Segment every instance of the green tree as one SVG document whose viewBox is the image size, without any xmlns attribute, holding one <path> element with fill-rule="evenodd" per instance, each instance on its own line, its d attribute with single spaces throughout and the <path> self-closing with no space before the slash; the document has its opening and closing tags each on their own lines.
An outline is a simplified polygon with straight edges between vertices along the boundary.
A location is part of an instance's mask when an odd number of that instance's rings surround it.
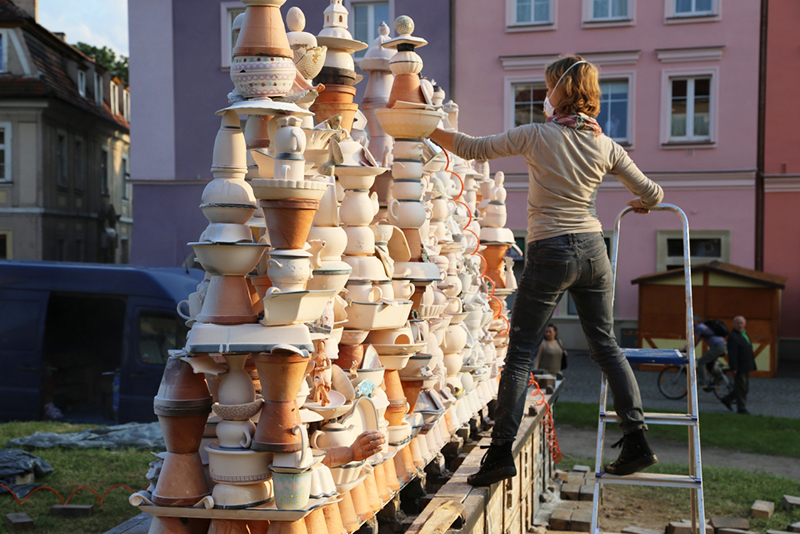
<svg viewBox="0 0 800 534">
<path fill-rule="evenodd" d="M 83 42 L 79 42 L 73 46 L 86 55 L 91 58 L 107 70 L 121 79 L 127 84 L 128 82 L 128 76 L 129 58 L 120 54 L 119 58 L 114 51 L 104 45 L 102 49 Z"/>
</svg>

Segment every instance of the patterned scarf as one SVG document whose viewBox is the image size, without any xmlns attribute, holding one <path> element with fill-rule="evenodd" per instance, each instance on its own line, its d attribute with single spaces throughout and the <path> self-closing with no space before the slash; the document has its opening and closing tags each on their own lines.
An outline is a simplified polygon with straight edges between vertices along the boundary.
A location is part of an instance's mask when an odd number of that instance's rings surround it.
<svg viewBox="0 0 800 534">
<path fill-rule="evenodd" d="M 547 118 L 546 123 L 555 122 L 565 127 L 573 128 L 579 130 L 590 130 L 594 132 L 594 138 L 602 134 L 602 130 L 598 122 L 593 118 L 581 112 L 567 115 L 557 113 Z"/>
</svg>

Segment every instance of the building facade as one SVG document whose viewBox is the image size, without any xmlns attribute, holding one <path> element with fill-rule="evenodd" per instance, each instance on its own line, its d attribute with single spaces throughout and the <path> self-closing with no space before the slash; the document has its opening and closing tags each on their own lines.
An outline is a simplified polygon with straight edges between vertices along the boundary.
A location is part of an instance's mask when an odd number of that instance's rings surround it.
<svg viewBox="0 0 800 534">
<path fill-rule="evenodd" d="M 132 125 L 133 151 L 132 179 L 136 198 L 135 214 L 137 239 L 133 241 L 132 258 L 135 263 L 150 265 L 181 265 L 193 251 L 186 243 L 196 240 L 208 223 L 197 208 L 203 189 L 210 178 L 211 154 L 220 118 L 213 113 L 227 105 L 225 97 L 233 88 L 229 75 L 231 52 L 233 47 L 232 26 L 234 18 L 245 9 L 240 0 L 138 0 L 128 3 L 131 62 L 130 77 L 137 89 Z M 418 50 L 425 63 L 423 74 L 447 90 L 450 82 L 450 1 L 394 0 L 374 1 L 344 0 L 350 14 L 350 30 L 354 37 L 369 43 L 375 39 L 378 25 L 384 20 L 391 26 L 395 17 L 405 13 L 415 18 L 415 34 L 426 38 L 430 44 Z M 323 12 L 331 0 L 289 0 L 280 8 L 284 16 L 291 6 L 302 7 L 306 17 L 306 31 L 316 34 L 322 29 Z M 356 101 L 360 100 L 366 85 L 365 80 L 357 85 Z"/>
<path fill-rule="evenodd" d="M 20 1 L 20 7 L 9 0 L 0 1 L 0 259 L 17 259 L 125 263 L 129 261 L 132 230 L 132 192 L 126 180 L 130 170 L 129 133 L 130 100 L 127 85 L 64 41 L 64 34 L 55 34 L 36 23 L 36 0 Z"/>
<path fill-rule="evenodd" d="M 546 93 L 544 66 L 561 56 L 577 53 L 600 67 L 603 110 L 598 118 L 606 134 L 622 144 L 645 173 L 665 188 L 665 202 L 678 205 L 688 214 L 692 235 L 692 259 L 695 263 L 717 260 L 753 269 L 755 253 L 759 48 L 760 3 L 717 0 L 502 0 L 499 9 L 489 10 L 480 2 L 459 2 L 454 24 L 454 97 L 461 107 L 460 130 L 476 136 L 497 133 L 532 120 L 543 121 L 542 102 Z M 635 326 L 637 315 L 637 289 L 630 280 L 681 264 L 680 220 L 671 213 L 652 213 L 646 216 L 628 215 L 623 219 L 616 312 L 618 329 Z M 527 171 L 521 157 L 495 161 L 491 168 L 504 171 L 509 192 L 509 224 L 522 238 L 526 224 Z M 609 176 L 602 185 L 597 198 L 597 213 L 609 237 L 617 214 L 633 196 Z M 572 347 L 585 343 L 571 299 L 564 297 L 555 318 Z"/>
</svg>

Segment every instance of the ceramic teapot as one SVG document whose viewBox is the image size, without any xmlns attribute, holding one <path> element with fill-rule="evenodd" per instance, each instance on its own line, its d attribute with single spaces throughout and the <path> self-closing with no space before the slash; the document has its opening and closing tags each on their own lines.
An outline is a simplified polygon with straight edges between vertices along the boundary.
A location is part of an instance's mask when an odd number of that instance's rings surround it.
<svg viewBox="0 0 800 534">
<path fill-rule="evenodd" d="M 338 203 L 336 196 L 335 181 L 334 176 L 318 176 L 315 178 L 326 182 L 330 185 L 320 200 L 319 207 L 315 213 L 312 226 L 338 226 L 339 222 Z"/>
<path fill-rule="evenodd" d="M 311 437 L 311 443 L 312 447 L 317 448 L 347 447 L 352 445 L 356 438 L 353 425 L 346 426 L 337 422 L 330 422 L 325 425 Z"/>
<path fill-rule="evenodd" d="M 310 258 L 310 254 L 303 251 L 272 251 L 270 257 L 267 261 L 267 273 L 274 286 L 285 292 L 288 291 L 301 291 L 305 289 L 306 282 L 312 277 L 312 271 Z"/>
<path fill-rule="evenodd" d="M 392 199 L 388 205 L 390 221 L 401 228 L 421 228 L 425 222 L 430 219 L 430 212 L 425 205 L 417 200 L 404 200 Z"/>
<path fill-rule="evenodd" d="M 369 225 L 377 214 L 380 208 L 377 193 L 373 191 L 371 195 L 369 190 L 347 190 L 341 205 L 340 214 L 340 219 L 345 225 L 352 226 L 365 226 Z"/>
</svg>

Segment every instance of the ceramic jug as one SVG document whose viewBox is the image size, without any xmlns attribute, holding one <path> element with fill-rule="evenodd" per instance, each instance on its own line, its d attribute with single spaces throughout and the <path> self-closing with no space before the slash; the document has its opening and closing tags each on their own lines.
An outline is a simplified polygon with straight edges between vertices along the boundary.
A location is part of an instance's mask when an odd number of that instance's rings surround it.
<svg viewBox="0 0 800 534">
<path fill-rule="evenodd" d="M 430 214 L 425 205 L 418 201 L 410 200 L 403 201 L 396 199 L 392 199 L 388 206 L 390 221 L 401 228 L 419 228 L 430 218 Z"/>
<path fill-rule="evenodd" d="M 326 424 L 311 437 L 311 445 L 315 448 L 348 447 L 352 445 L 356 437 L 354 434 L 354 426 L 352 425 L 346 427 L 340 423 L 336 422 L 332 422 Z"/>
<path fill-rule="evenodd" d="M 340 211 L 340 219 L 345 225 L 352 226 L 366 226 L 370 224 L 377 213 L 380 207 L 378 202 L 377 193 L 373 192 L 371 196 L 369 190 L 348 190 L 343 200 Z"/>
</svg>

